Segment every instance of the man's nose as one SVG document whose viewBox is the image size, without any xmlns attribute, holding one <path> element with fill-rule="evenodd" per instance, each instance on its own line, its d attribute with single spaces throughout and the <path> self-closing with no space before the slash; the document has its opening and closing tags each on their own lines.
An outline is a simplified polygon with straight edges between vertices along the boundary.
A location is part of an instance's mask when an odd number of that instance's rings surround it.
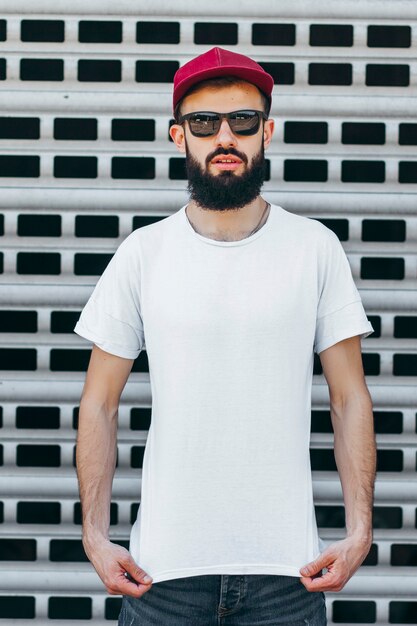
<svg viewBox="0 0 417 626">
<path fill-rule="evenodd" d="M 225 146 L 236 145 L 236 137 L 232 131 L 229 124 L 227 119 L 223 118 L 218 132 L 216 136 L 216 144 Z"/>
</svg>

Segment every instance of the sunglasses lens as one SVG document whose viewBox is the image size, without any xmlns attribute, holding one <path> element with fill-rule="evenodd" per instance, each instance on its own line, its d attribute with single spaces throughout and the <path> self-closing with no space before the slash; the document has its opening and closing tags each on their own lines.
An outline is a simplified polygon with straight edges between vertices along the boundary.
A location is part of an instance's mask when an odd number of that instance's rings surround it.
<svg viewBox="0 0 417 626">
<path fill-rule="evenodd" d="M 198 113 L 193 116 L 189 118 L 189 126 L 192 133 L 196 136 L 204 137 L 205 136 L 209 136 L 217 133 L 220 127 L 220 120 L 219 116 L 215 114 L 205 113 L 200 114 Z"/>
<path fill-rule="evenodd" d="M 246 110 L 234 112 L 227 116 L 228 122 L 233 132 L 236 134 L 247 136 L 252 135 L 258 132 L 260 121 L 260 116 L 257 111 Z M 206 112 L 192 114 L 188 119 L 190 129 L 192 134 L 198 137 L 204 137 L 216 134 L 219 130 L 221 122 L 221 116 L 219 114 Z"/>
<path fill-rule="evenodd" d="M 251 111 L 240 111 L 235 113 L 229 120 L 230 125 L 233 131 L 234 132 L 241 135 L 253 135 L 258 131 L 259 127 L 259 116 L 257 112 Z"/>
</svg>

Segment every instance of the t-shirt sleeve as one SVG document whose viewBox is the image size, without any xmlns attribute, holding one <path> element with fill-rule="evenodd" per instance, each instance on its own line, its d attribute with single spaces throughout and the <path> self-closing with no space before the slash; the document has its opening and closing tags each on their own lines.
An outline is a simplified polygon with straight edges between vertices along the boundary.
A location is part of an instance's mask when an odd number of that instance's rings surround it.
<svg viewBox="0 0 417 626">
<path fill-rule="evenodd" d="M 318 273 L 319 281 L 319 295 L 314 343 L 314 352 L 319 353 L 336 343 L 344 339 L 358 335 L 362 339 L 370 335 L 374 330 L 365 313 L 359 292 L 354 282 L 349 262 L 342 246 L 336 234 L 328 228 L 327 238 L 320 248 L 319 255 L 320 260 Z"/>
<path fill-rule="evenodd" d="M 140 305 L 140 279 L 139 256 L 132 243 L 132 239 L 128 238 L 122 242 L 105 269 L 83 309 L 74 329 L 75 333 L 92 342 L 105 351 L 118 356 L 129 359 L 135 359 L 145 347 L 145 341 L 143 324 Z"/>
</svg>

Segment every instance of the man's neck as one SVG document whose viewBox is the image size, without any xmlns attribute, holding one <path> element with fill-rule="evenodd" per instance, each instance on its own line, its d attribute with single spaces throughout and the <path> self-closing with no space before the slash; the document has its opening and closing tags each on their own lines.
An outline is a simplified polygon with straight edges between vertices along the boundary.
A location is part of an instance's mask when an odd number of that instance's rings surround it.
<svg viewBox="0 0 417 626">
<path fill-rule="evenodd" d="M 269 210 L 267 210 L 267 202 L 259 195 L 254 201 L 243 207 L 238 209 L 228 209 L 218 210 L 208 209 L 197 205 L 194 201 L 190 201 L 186 208 L 186 214 L 189 221 L 196 232 L 205 237 L 221 241 L 237 241 L 247 237 L 255 230 L 261 228 L 268 218 Z"/>
</svg>

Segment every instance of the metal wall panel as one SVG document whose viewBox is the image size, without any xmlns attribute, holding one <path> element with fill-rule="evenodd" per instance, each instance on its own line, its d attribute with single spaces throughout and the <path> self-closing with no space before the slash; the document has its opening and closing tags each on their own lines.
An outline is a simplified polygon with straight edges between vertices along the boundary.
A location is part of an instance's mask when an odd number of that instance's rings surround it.
<svg viewBox="0 0 417 626">
<path fill-rule="evenodd" d="M 417 565 L 417 386 L 417 229 L 416 196 L 417 170 L 416 70 L 417 6 L 413 0 L 277 1 L 226 3 L 215 0 L 199 8 L 187 1 L 142 3 L 98 1 L 0 0 L 0 234 L 2 256 L 0 326 L 1 407 L 0 508 L 0 623 L 44 625 L 54 618 L 61 624 L 108 624 L 115 621 L 121 599 L 107 596 L 91 565 L 82 560 L 77 488 L 73 462 L 77 409 L 90 349 L 82 339 L 72 333 L 73 323 L 115 248 L 133 229 L 171 214 L 187 202 L 182 160 L 168 136 L 173 74 L 176 68 L 215 44 L 250 55 L 277 77 L 271 115 L 276 119 L 276 134 L 269 150 L 270 178 L 264 185 L 265 197 L 291 211 L 322 220 L 339 234 L 367 312 L 377 332 L 362 342 L 365 372 L 374 403 L 378 447 L 374 547 L 365 563 L 340 594 L 327 594 L 329 623 L 417 623 L 416 571 Z M 112 538 L 126 542 L 140 496 L 141 463 L 149 424 L 151 400 L 146 353 L 140 355 L 122 397 L 119 422 L 119 462 L 114 483 Z M 326 451 L 332 448 L 327 386 L 316 358 L 313 391 L 314 491 L 321 537 L 330 542 L 344 536 L 343 502 L 338 475 L 327 463 Z M 137 23 L 159 23 L 145 28 L 137 41 Z M 80 26 L 81 21 L 107 22 L 107 26 Z"/>
</svg>

